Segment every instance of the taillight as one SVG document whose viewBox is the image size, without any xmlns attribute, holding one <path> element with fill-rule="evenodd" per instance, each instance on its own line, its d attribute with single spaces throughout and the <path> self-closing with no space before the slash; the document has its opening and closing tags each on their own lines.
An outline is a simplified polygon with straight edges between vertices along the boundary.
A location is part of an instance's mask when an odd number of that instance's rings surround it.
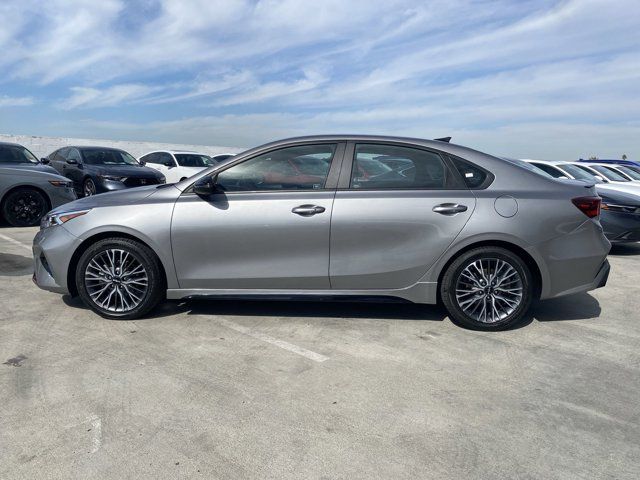
<svg viewBox="0 0 640 480">
<path fill-rule="evenodd" d="M 572 199 L 572 203 L 588 217 L 593 218 L 599 216 L 600 212 L 601 202 L 601 197 L 578 197 Z"/>
</svg>

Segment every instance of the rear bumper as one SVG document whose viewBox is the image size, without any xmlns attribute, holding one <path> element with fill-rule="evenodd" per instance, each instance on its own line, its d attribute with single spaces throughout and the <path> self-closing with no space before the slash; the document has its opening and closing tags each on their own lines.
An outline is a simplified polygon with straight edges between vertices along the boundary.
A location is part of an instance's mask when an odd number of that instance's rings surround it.
<svg viewBox="0 0 640 480">
<path fill-rule="evenodd" d="M 612 244 L 603 235 L 602 229 L 598 222 L 588 220 L 578 228 L 570 233 L 536 246 L 535 250 L 542 257 L 544 265 L 541 299 L 552 298 L 591 290 L 604 286 L 607 280 L 610 267 L 606 258 Z"/>
</svg>

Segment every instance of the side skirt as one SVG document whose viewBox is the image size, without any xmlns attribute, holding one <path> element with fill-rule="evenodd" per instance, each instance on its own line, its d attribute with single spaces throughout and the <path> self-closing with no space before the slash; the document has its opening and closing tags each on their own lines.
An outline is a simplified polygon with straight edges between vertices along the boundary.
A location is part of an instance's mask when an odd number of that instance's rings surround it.
<svg viewBox="0 0 640 480">
<path fill-rule="evenodd" d="M 356 299 L 360 301 L 386 302 L 393 301 L 403 301 L 415 303 L 433 304 L 437 303 L 437 282 L 419 282 L 412 286 L 404 289 L 395 289 L 385 290 L 381 289 L 369 290 L 288 290 L 266 289 L 167 289 L 167 299 L 171 300 L 197 298 L 255 298 L 289 300 L 299 300 L 320 301 L 324 300 L 335 301 L 352 301 Z"/>
</svg>

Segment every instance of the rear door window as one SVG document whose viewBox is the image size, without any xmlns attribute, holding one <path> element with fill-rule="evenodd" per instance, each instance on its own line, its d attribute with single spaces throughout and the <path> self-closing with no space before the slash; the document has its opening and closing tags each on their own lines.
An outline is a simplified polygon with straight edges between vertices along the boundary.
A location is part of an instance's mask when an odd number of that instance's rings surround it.
<svg viewBox="0 0 640 480">
<path fill-rule="evenodd" d="M 444 189 L 446 185 L 448 172 L 441 156 L 436 153 L 416 148 L 395 145 L 373 144 L 356 144 L 350 182 L 350 188 L 355 189 Z"/>
</svg>

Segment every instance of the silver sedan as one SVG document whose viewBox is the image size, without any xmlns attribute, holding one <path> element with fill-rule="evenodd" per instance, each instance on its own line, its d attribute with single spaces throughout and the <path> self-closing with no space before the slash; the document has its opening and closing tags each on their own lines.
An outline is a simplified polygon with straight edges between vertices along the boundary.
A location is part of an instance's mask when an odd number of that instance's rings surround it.
<svg viewBox="0 0 640 480">
<path fill-rule="evenodd" d="M 599 222 L 600 199 L 591 184 L 550 179 L 523 162 L 503 160 L 471 149 L 439 141 L 375 136 L 315 136 L 280 141 L 252 149 L 179 183 L 147 187 L 82 199 L 49 213 L 34 241 L 35 281 L 43 289 L 80 296 L 89 307 L 104 317 L 130 319 L 144 315 L 165 298 L 226 297 L 295 298 L 378 297 L 430 304 L 443 301 L 453 321 L 468 328 L 497 330 L 511 327 L 522 320 L 534 298 L 546 299 L 597 288 L 606 284 L 609 268 L 606 257 L 610 247 Z"/>
</svg>

